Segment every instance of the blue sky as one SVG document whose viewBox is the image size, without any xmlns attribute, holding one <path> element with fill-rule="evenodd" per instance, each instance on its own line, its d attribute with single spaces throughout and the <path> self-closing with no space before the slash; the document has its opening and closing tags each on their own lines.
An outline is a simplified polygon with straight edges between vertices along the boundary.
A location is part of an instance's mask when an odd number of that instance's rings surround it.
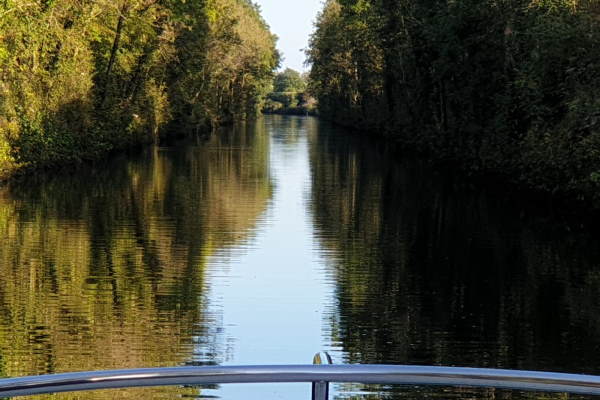
<svg viewBox="0 0 600 400">
<path fill-rule="evenodd" d="M 301 49 L 308 47 L 308 39 L 310 34 L 313 30 L 313 24 L 316 18 L 317 14 L 322 8 L 322 0 L 255 0 L 261 7 L 263 16 L 271 28 L 271 31 L 279 37 L 278 46 L 279 50 L 283 53 L 284 59 L 282 63 L 282 69 L 289 67 L 299 71 L 307 70 L 303 65 L 305 58 L 304 54 Z"/>
</svg>

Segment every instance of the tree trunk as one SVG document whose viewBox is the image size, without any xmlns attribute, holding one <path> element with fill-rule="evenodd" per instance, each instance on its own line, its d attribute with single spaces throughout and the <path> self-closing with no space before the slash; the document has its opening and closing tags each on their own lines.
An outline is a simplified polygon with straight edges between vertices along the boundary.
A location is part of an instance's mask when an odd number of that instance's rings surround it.
<svg viewBox="0 0 600 400">
<path fill-rule="evenodd" d="M 110 76 L 116 59 L 116 55 L 119 48 L 123 27 L 125 19 L 125 15 L 128 10 L 128 5 L 126 4 L 122 6 L 119 15 L 116 30 L 115 36 L 108 65 L 105 74 L 104 85 L 101 98 L 101 103 L 103 106 L 107 97 L 110 80 Z"/>
</svg>

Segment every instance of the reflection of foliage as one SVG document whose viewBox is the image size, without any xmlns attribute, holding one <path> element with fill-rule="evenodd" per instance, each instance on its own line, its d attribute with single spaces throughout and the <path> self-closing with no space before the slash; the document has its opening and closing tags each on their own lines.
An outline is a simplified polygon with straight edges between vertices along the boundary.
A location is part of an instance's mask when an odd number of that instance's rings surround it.
<svg viewBox="0 0 600 400">
<path fill-rule="evenodd" d="M 351 139 L 327 134 L 313 139 L 311 158 L 313 178 L 312 203 L 319 236 L 337 260 L 334 267 L 338 312 L 331 317 L 332 342 L 341 344 L 351 362 L 429 364 L 550 370 L 592 373 L 599 372 L 595 349 L 600 348 L 600 292 L 600 252 L 592 235 L 564 229 L 549 230 L 550 225 L 561 226 L 558 221 L 522 216 L 534 214 L 532 210 L 513 208 L 504 196 L 495 197 L 473 192 L 452 181 L 451 177 L 436 175 L 420 163 L 408 161 L 400 165 L 390 162 L 391 157 Z"/>
<path fill-rule="evenodd" d="M 271 195 L 267 164 L 267 137 L 241 129 L 233 133 L 225 133 L 200 146 L 155 149 L 143 154 L 140 160 L 117 166 L 80 171 L 76 177 L 56 176 L 15 185 L 0 192 L 0 318 L 0 363 L 2 375 L 9 376 L 83 370 L 181 365 L 198 358 L 197 362 L 215 362 L 215 320 L 204 313 L 204 270 L 207 258 L 216 251 L 246 239 Z M 140 391 L 119 391 L 126 398 L 139 398 Z M 119 398 L 98 391 L 95 398 Z M 192 394 L 192 389 L 172 389 Z M 152 391 L 159 399 L 162 389 Z"/>
<path fill-rule="evenodd" d="M 580 395 L 571 395 L 560 393 L 522 392 L 503 389 L 485 388 L 434 387 L 417 386 L 409 385 L 346 385 L 338 385 L 342 392 L 334 398 L 337 400 L 377 400 L 381 399 L 410 400 L 423 399 L 456 400 L 475 399 L 480 398 L 493 400 L 502 399 L 543 400 L 566 400 L 570 399 L 574 400 L 587 399 L 588 397 Z"/>
</svg>

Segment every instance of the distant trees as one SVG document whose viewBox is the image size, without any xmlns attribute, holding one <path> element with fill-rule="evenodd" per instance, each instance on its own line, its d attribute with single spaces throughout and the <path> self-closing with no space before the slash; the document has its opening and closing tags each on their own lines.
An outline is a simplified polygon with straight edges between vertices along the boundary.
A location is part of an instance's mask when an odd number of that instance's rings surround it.
<svg viewBox="0 0 600 400">
<path fill-rule="evenodd" d="M 269 93 L 267 101 L 264 106 L 263 111 L 269 113 L 297 114 L 299 115 L 314 114 L 316 111 L 316 100 L 308 93 L 308 75 L 301 73 L 290 68 L 288 68 L 276 75 L 273 84 L 273 91 Z"/>
<path fill-rule="evenodd" d="M 153 140 L 168 127 L 180 129 L 200 129 L 251 115 L 261 108 L 262 100 L 269 90 L 274 70 L 280 61 L 275 46 L 276 38 L 272 35 L 254 3 L 249 0 L 200 0 L 183 2 L 176 0 L 101 0 L 92 2 L 71 0 L 35 1 L 6 0 L 0 3 L 0 175 L 22 166 L 45 165 L 94 157 L 108 150 Z"/>
<path fill-rule="evenodd" d="M 600 191 L 600 102 L 597 95 L 600 85 L 600 8 L 595 0 L 538 0 L 492 1 L 461 0 L 450 2 L 438 0 L 328 0 L 318 19 L 307 56 L 312 66 L 310 89 L 318 98 L 320 114 L 345 125 L 385 133 L 444 159 L 459 160 L 470 169 L 499 172 L 512 179 L 544 190 L 592 194 L 598 196 Z"/>
<path fill-rule="evenodd" d="M 297 71 L 290 68 L 286 68 L 283 72 L 278 73 L 275 77 L 274 82 L 274 92 L 303 92 L 307 89 L 307 84 L 306 77 Z"/>
</svg>

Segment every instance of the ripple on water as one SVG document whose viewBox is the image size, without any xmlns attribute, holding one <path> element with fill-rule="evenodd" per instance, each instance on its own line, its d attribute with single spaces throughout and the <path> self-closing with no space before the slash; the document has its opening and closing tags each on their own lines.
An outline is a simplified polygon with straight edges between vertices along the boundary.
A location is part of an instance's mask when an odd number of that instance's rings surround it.
<svg viewBox="0 0 600 400">
<path fill-rule="evenodd" d="M 451 171 L 436 171 L 426 164 L 308 118 L 271 117 L 225 130 L 204 141 L 150 149 L 130 158 L 119 157 L 93 167 L 81 167 L 77 173 L 41 174 L 0 189 L 0 367 L 4 376 L 97 369 L 184 365 L 310 363 L 313 354 L 322 349 L 332 352 L 335 362 L 452 365 L 598 373 L 600 341 L 600 251 L 595 233 L 567 228 L 536 205 L 529 207 L 521 200 L 473 188 L 458 182 Z M 65 399 L 269 398 L 308 399 L 307 385 L 261 385 L 249 387 L 161 388 L 57 395 Z M 344 384 L 335 386 L 335 398 L 487 398 L 532 397 L 518 392 L 471 389 L 435 389 Z"/>
</svg>

